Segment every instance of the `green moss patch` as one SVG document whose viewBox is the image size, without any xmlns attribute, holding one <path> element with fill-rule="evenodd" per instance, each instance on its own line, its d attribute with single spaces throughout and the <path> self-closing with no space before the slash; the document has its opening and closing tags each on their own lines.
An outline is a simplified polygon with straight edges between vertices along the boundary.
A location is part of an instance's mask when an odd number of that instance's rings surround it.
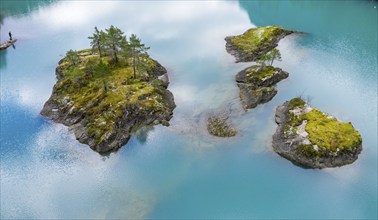
<svg viewBox="0 0 378 220">
<path fill-rule="evenodd" d="M 340 122 L 335 118 L 314 108 L 310 108 L 301 98 L 293 98 L 289 104 L 289 110 L 293 110 L 288 112 L 288 121 L 285 128 L 285 133 L 289 133 L 292 135 L 297 135 L 297 127 L 303 123 L 307 123 L 304 130 L 308 133 L 308 139 L 312 144 L 302 144 L 299 150 L 306 156 L 315 156 L 328 155 L 332 154 L 335 155 L 340 152 L 351 152 L 361 145 L 362 139 L 358 131 L 355 130 L 351 123 Z"/>
<path fill-rule="evenodd" d="M 316 109 L 313 110 L 304 115 L 303 114 L 303 119 L 308 121 L 305 129 L 309 134 L 309 138 L 312 144 L 316 145 L 319 147 L 324 148 L 328 151 L 336 152 L 338 148 L 341 151 L 351 150 L 361 144 L 362 139 L 359 133 L 353 127 L 351 123 L 346 123 L 340 122 L 336 119 L 332 118 Z"/>
<path fill-rule="evenodd" d="M 259 82 L 263 80 L 264 78 L 268 78 L 273 76 L 275 71 L 275 67 L 271 66 L 264 66 L 266 67 L 258 66 L 253 66 L 245 70 L 248 81 L 253 82 Z"/>
<path fill-rule="evenodd" d="M 276 42 L 276 38 L 282 34 L 285 30 L 277 26 L 267 26 L 263 27 L 253 28 L 245 32 L 244 34 L 230 38 L 230 40 L 234 45 L 245 53 L 248 54 L 252 54 L 258 51 L 262 48 L 267 47 L 275 43 Z"/>
<path fill-rule="evenodd" d="M 294 98 L 290 100 L 289 105 L 289 109 L 292 110 L 296 108 L 298 108 L 302 109 L 306 103 L 300 98 L 296 97 L 298 98 Z"/>
</svg>

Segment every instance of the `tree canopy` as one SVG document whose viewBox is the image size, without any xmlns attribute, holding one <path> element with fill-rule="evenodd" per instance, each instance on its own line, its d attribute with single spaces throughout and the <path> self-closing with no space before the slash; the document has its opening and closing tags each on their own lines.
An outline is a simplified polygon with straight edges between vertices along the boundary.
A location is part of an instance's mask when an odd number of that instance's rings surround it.
<svg viewBox="0 0 378 220">
<path fill-rule="evenodd" d="M 105 46 L 112 57 L 115 61 L 117 64 L 118 62 L 118 57 L 117 55 L 120 50 L 124 48 L 127 43 L 126 37 L 122 31 L 118 28 L 111 25 L 109 29 L 105 29 L 106 31 Z"/>
<path fill-rule="evenodd" d="M 66 56 L 66 58 L 70 66 L 74 66 L 78 64 L 80 62 L 80 58 L 78 52 L 71 49 L 72 50 L 67 51 Z"/>
<path fill-rule="evenodd" d="M 146 47 L 145 44 L 142 44 L 140 39 L 134 34 L 132 34 L 129 39 L 129 51 L 131 55 L 133 68 L 134 74 L 134 78 L 136 78 L 136 69 L 139 68 L 143 68 L 144 66 L 143 60 L 148 57 L 148 55 L 147 51 L 149 48 L 150 47 Z"/>
<path fill-rule="evenodd" d="M 99 30 L 95 26 L 95 31 L 92 36 L 88 37 L 91 40 L 90 45 L 92 46 L 92 50 L 98 52 L 100 57 L 107 55 L 111 56 L 115 63 L 119 63 L 119 56 L 118 58 L 119 53 L 127 48 L 128 43 L 126 37 L 122 31 L 118 28 L 112 25 L 107 29 L 105 29 L 105 33 L 103 30 Z"/>
<path fill-rule="evenodd" d="M 100 53 L 99 54 L 101 58 L 103 55 L 103 50 L 105 49 L 106 33 L 101 30 L 100 32 L 97 27 L 94 27 L 95 31 L 92 36 L 91 36 L 87 38 L 91 39 L 90 45 L 92 46 L 92 50 L 96 50 Z"/>
<path fill-rule="evenodd" d="M 262 66 L 266 66 L 268 62 L 271 66 L 275 60 L 281 61 L 282 60 L 280 52 L 277 48 L 274 48 L 266 53 L 262 54 L 257 62 L 258 64 L 259 62 Z"/>
<path fill-rule="evenodd" d="M 136 78 L 136 74 L 138 70 L 143 69 L 146 65 L 145 60 L 149 56 L 147 52 L 150 49 L 145 44 L 141 43 L 141 39 L 136 36 L 135 34 L 131 34 L 128 40 L 122 31 L 118 28 L 112 25 L 104 31 L 100 30 L 95 26 L 95 31 L 92 36 L 88 37 L 91 41 L 90 43 L 93 52 L 98 52 L 100 57 L 106 56 L 110 56 L 115 64 L 119 63 L 119 56 L 123 57 L 133 68 L 134 78 Z"/>
</svg>

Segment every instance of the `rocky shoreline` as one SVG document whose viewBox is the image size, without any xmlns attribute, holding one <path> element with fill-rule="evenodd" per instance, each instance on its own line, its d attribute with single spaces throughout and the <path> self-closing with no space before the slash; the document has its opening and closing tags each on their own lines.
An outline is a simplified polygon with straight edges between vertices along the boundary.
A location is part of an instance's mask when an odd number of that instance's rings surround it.
<svg viewBox="0 0 378 220">
<path fill-rule="evenodd" d="M 105 103 L 105 100 L 115 99 L 119 93 L 109 91 L 92 98 L 92 93 L 85 94 L 79 89 L 73 93 L 68 95 L 62 92 L 68 88 L 60 89 L 67 77 L 63 74 L 65 73 L 64 58 L 56 69 L 56 73 L 58 81 L 54 86 L 51 96 L 45 104 L 41 112 L 42 115 L 58 123 L 66 125 L 74 133 L 77 140 L 81 143 L 89 145 L 96 152 L 103 153 L 111 151 L 115 151 L 127 143 L 133 133 L 138 129 L 145 126 L 161 124 L 165 126 L 169 126 L 169 121 L 173 115 L 173 111 L 176 106 L 174 102 L 173 94 L 167 88 L 169 82 L 166 69 L 156 61 L 151 59 L 153 66 L 145 75 L 148 75 L 148 80 L 138 83 L 144 86 L 140 89 L 148 88 L 150 91 L 136 96 L 136 91 L 130 91 L 130 101 L 126 93 L 124 99 L 112 104 Z M 87 101 L 81 104 L 82 106 L 78 108 L 77 101 L 74 101 L 77 96 L 88 96 Z M 133 86 L 133 84 L 127 85 L 125 80 L 115 87 L 126 86 Z M 108 82 L 110 87 L 117 82 Z M 112 90 L 105 86 L 101 90 Z M 105 129 L 100 126 L 107 126 Z M 116 91 L 118 88 L 112 88 Z M 135 95 L 135 99 L 132 95 Z"/>
<path fill-rule="evenodd" d="M 334 118 L 311 107 L 308 104 L 296 98 L 286 102 L 282 105 L 277 107 L 275 116 L 275 120 L 278 125 L 277 129 L 273 137 L 272 147 L 276 153 L 298 165 L 310 168 L 318 168 L 337 167 L 353 163 L 357 158 L 362 149 L 362 140 L 360 134 L 353 127 L 350 123 L 343 123 Z M 306 114 L 319 114 L 320 116 L 315 117 L 312 121 L 310 116 L 306 116 Z M 310 128 L 310 122 L 315 127 L 316 132 Z M 320 132 L 324 129 L 323 133 Z M 294 103 L 300 103 L 299 105 Z"/>
</svg>

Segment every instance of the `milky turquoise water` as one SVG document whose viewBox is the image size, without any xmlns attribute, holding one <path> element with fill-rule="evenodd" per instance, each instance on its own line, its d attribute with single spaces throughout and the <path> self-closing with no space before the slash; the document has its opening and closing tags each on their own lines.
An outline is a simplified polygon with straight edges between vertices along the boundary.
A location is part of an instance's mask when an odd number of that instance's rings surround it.
<svg viewBox="0 0 378 220">
<path fill-rule="evenodd" d="M 15 48 L 0 52 L 1 90 L 1 219 L 44 218 L 52 219 L 88 218 L 298 218 L 333 219 L 357 218 L 362 219 L 377 218 L 377 3 L 369 1 L 312 1 L 194 2 L 172 1 L 155 2 L 109 1 L 65 1 L 45 3 L 18 1 L 14 3 L 1 1 L 1 41 L 7 40 L 9 30 L 18 41 Z M 76 141 L 72 133 L 65 127 L 47 120 L 38 114 L 50 94 L 55 81 L 54 70 L 58 61 L 67 50 L 89 47 L 88 37 L 93 31 L 93 27 L 106 28 L 112 24 L 124 30 L 127 35 L 135 33 L 151 48 L 150 55 L 161 62 L 168 70 L 171 82 L 169 89 L 173 92 L 177 106 L 170 127 L 158 126 L 138 132 L 124 147 L 108 156 L 101 156 Z M 276 155 L 271 149 L 271 137 L 275 130 L 274 111 L 276 106 L 298 95 L 309 98 L 312 105 L 345 121 L 351 121 L 363 138 L 363 150 L 356 162 L 345 167 L 319 170 L 303 169 Z M 290 72 L 290 77 L 277 85 L 278 93 L 271 102 L 247 112 L 241 110 L 234 78 L 235 73 L 252 64 L 234 63 L 234 58 L 225 52 L 224 36 L 243 33 L 249 27 L 274 24 L 308 33 L 302 36 L 289 36 L 279 43 L 283 61 L 274 64 Z M 236 138 L 222 139 L 209 136 L 206 132 L 205 121 L 208 114 L 220 110 L 231 112 L 231 120 L 240 131 Z"/>
</svg>

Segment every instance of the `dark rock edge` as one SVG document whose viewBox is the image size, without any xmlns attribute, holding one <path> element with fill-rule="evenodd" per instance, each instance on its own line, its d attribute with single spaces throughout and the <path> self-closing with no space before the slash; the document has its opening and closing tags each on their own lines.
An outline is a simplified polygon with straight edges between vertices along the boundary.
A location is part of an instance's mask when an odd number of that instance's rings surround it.
<svg viewBox="0 0 378 220">
<path fill-rule="evenodd" d="M 298 154 L 296 150 L 299 146 L 298 140 L 294 138 L 284 138 L 284 129 L 288 119 L 289 103 L 291 102 L 287 101 L 282 105 L 276 108 L 275 120 L 278 125 L 275 133 L 273 137 L 272 145 L 275 152 L 281 156 L 289 160 L 295 164 L 307 168 L 324 168 L 339 167 L 345 165 L 350 164 L 357 160 L 359 154 L 362 150 L 362 143 L 358 146 L 354 152 L 348 153 L 340 153 L 336 156 L 330 156 L 309 158 Z"/>
</svg>

